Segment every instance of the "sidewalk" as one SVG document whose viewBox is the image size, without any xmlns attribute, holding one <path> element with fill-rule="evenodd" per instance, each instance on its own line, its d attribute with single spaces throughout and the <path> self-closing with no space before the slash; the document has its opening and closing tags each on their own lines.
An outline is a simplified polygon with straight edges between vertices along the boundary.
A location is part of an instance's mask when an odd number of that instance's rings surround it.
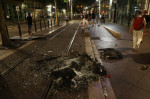
<svg viewBox="0 0 150 99">
<path fill-rule="evenodd" d="M 54 26 L 46 29 L 42 31 L 40 31 L 36 33 L 35 33 L 31 36 L 28 35 L 28 33 L 24 34 L 20 40 L 20 36 L 16 36 L 11 39 L 13 40 L 16 41 L 14 40 L 21 41 L 31 41 L 29 42 L 24 42 L 24 43 L 20 48 L 16 48 L 19 49 L 20 49 L 29 45 L 33 43 L 33 42 L 35 42 L 30 40 L 41 38 L 43 38 L 60 29 L 64 27 L 66 24 L 65 23 L 58 26 Z M 16 49 L 12 49 L 7 48 L 0 45 L 0 60 L 1 60 L 6 57 L 11 55 L 12 54 L 16 52 Z M 0 43 L 1 45 L 1 41 Z"/>
<path fill-rule="evenodd" d="M 45 22 L 43 21 L 42 20 L 40 25 L 40 22 L 36 22 L 36 28 L 37 32 L 42 31 L 40 30 L 44 30 L 51 27 L 52 26 L 50 25 L 55 26 L 54 21 L 52 21 L 52 25 L 50 20 L 48 24 L 48 20 L 45 20 Z M 11 38 L 15 36 L 19 36 L 19 31 L 17 23 L 12 24 L 14 25 L 7 25 L 7 30 L 8 28 L 7 32 L 8 31 L 9 38 Z M 28 28 L 26 23 L 22 23 L 21 25 L 20 23 L 21 33 L 23 35 L 24 35 L 28 33 Z M 33 21 L 32 32 L 35 33 L 35 25 Z M 60 24 L 62 24 L 66 21 L 60 21 Z M 1 34 L 0 36 L 0 43 L 1 41 Z"/>
<path fill-rule="evenodd" d="M 103 60 L 103 64 L 107 70 L 108 74 L 110 74 L 111 75 L 110 80 L 112 86 L 117 99 L 149 99 L 150 95 L 150 78 L 149 80 L 150 74 L 150 67 L 149 69 L 150 63 L 150 45 L 149 47 L 150 41 L 150 36 L 147 32 L 146 35 L 145 35 L 143 43 L 141 44 L 139 52 L 133 52 L 132 47 L 132 34 L 129 33 L 129 28 L 116 24 L 111 23 L 109 24 L 102 24 L 105 26 L 117 32 L 120 32 L 121 34 L 121 40 L 118 40 L 111 35 L 101 24 L 100 28 L 98 25 L 94 25 L 96 26 L 90 28 L 90 34 L 91 38 L 95 41 L 96 46 L 99 51 L 99 49 L 108 48 L 115 48 L 122 52 L 123 58 L 124 59 L 118 60 Z M 141 70 L 142 66 L 148 66 L 148 69 L 146 70 Z"/>
</svg>

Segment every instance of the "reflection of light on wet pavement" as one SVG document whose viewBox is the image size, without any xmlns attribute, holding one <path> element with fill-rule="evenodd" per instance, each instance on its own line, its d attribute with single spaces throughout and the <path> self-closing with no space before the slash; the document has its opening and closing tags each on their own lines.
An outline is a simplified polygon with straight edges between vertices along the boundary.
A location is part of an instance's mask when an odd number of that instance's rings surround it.
<svg viewBox="0 0 150 99">
<path fill-rule="evenodd" d="M 100 39 L 103 41 L 113 41 L 115 40 L 110 38 L 104 37 Z"/>
</svg>

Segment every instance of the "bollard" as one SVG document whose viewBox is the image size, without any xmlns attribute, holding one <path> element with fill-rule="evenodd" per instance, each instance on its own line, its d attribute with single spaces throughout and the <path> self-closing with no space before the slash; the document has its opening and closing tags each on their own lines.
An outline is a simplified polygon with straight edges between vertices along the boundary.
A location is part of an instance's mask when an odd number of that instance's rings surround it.
<svg viewBox="0 0 150 99">
<path fill-rule="evenodd" d="M 42 27 L 41 20 L 40 21 L 40 29 L 42 32 Z"/>
<path fill-rule="evenodd" d="M 51 21 L 51 28 L 52 26 L 52 19 Z"/>
<path fill-rule="evenodd" d="M 58 19 L 58 27 L 59 25 L 60 19 Z"/>
<path fill-rule="evenodd" d="M 9 37 L 8 28 L 6 24 L 5 27 L 6 25 L 6 31 L 9 39 Z"/>
<path fill-rule="evenodd" d="M 19 33 L 20 37 L 22 37 L 21 28 L 19 22 L 18 25 Z"/>
<path fill-rule="evenodd" d="M 46 30 L 46 23 L 44 18 L 44 22 L 45 28 Z"/>
<path fill-rule="evenodd" d="M 35 34 L 37 31 L 36 21 L 34 22 L 35 28 Z"/>
<path fill-rule="evenodd" d="M 49 19 L 48 21 L 48 29 L 49 27 Z"/>
<path fill-rule="evenodd" d="M 55 18 L 54 20 L 54 27 L 55 25 Z"/>
</svg>

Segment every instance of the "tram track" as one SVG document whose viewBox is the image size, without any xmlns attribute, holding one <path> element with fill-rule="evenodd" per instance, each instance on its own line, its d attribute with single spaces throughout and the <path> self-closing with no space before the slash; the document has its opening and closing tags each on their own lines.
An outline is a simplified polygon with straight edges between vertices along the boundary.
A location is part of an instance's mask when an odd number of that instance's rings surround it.
<svg viewBox="0 0 150 99">
<path fill-rule="evenodd" d="M 55 82 L 56 81 L 52 79 L 50 82 L 49 86 L 47 87 L 41 99 L 49 99 L 47 97 L 51 95 L 52 88 L 54 87 Z M 71 39 L 66 49 L 65 53 L 68 54 L 69 53 L 74 41 L 76 36 L 78 32 L 78 28 L 74 33 L 74 34 Z M 78 27 L 79 29 L 79 26 Z"/>
<path fill-rule="evenodd" d="M 34 50 L 26 56 L 22 57 L 18 60 L 17 61 L 17 62 L 11 65 L 10 66 L 10 67 L 3 71 L 0 75 L 3 76 L 7 75 L 8 73 L 17 67 L 17 65 L 18 65 L 24 61 L 26 59 L 32 56 L 32 54 L 33 54 L 37 51 L 39 50 L 37 49 Z M 50 40 L 49 38 L 46 42 L 43 42 L 39 47 L 39 49 L 43 47 L 45 45 L 51 40 L 55 38 L 57 36 L 62 32 L 68 28 L 69 27 L 66 27 L 60 31 L 56 34 L 51 37 L 50 36 Z"/>
<path fill-rule="evenodd" d="M 55 40 L 55 38 L 57 38 L 56 40 L 58 40 L 62 35 L 59 34 L 64 33 L 65 33 L 66 36 L 66 32 L 68 32 L 72 34 L 68 34 L 71 36 L 67 36 L 67 40 L 68 38 L 67 42 L 69 42 L 64 44 L 67 44 L 63 47 L 65 47 L 65 51 L 64 49 L 65 54 L 68 54 L 71 48 L 73 43 L 78 31 L 76 28 L 77 24 L 72 24 L 68 26 L 64 28 L 63 28 L 57 33 L 52 33 L 51 37 L 50 35 L 45 39 L 47 40 L 42 40 L 42 41 L 38 47 L 39 48 L 36 48 L 30 52 L 25 53 L 26 55 L 17 60 L 14 64 L 10 65 L 9 68 L 8 68 L 1 73 L 0 76 L 2 76 L 4 78 L 6 76 L 9 77 L 9 74 L 8 76 L 6 75 L 10 73 L 11 75 L 12 73 L 12 72 L 16 70 L 16 68 L 21 66 L 21 65 L 24 61 L 29 59 L 30 58 L 34 56 L 34 54 L 38 54 L 36 53 L 40 50 L 38 49 L 43 49 L 45 45 L 47 45 L 51 41 L 53 41 L 54 44 Z M 47 99 L 47 96 L 50 94 L 52 86 L 54 85 L 55 81 L 51 80 L 49 81 L 49 80 L 46 82 L 51 82 L 49 84 L 45 86 L 46 89 L 42 91 L 45 94 L 41 95 L 41 97 L 43 99 Z M 37 44 L 33 44 L 32 47 L 36 45 Z M 71 31 L 75 31 L 74 33 Z"/>
</svg>

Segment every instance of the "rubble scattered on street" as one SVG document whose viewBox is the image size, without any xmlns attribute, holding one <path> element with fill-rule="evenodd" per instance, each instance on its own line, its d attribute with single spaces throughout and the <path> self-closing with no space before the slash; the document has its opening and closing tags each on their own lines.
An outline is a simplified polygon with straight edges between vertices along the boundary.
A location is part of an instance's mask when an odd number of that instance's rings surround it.
<svg viewBox="0 0 150 99">
<path fill-rule="evenodd" d="M 142 67 L 141 65 L 141 70 L 147 70 L 148 68 L 148 66 L 143 65 Z"/>
<path fill-rule="evenodd" d="M 54 80 L 55 84 L 52 92 L 55 94 L 60 91 L 64 91 L 65 90 L 69 92 L 75 92 L 79 90 L 83 90 L 88 88 L 88 83 L 93 81 L 97 81 L 98 80 L 100 76 L 105 76 L 107 74 L 106 71 L 103 66 L 99 63 L 97 63 L 90 58 L 87 54 L 81 55 L 80 55 L 75 52 L 71 53 L 69 54 L 71 55 L 64 56 L 63 59 L 64 59 L 63 62 L 61 62 L 58 67 L 58 63 L 54 66 L 58 68 L 52 69 L 51 76 Z M 59 58 L 57 59 L 57 60 L 59 64 Z M 59 57 L 61 58 L 60 60 L 62 61 L 62 57 Z"/>
<path fill-rule="evenodd" d="M 105 60 L 109 59 L 108 60 L 118 59 L 122 59 L 122 55 L 121 52 L 118 51 L 118 50 L 111 48 L 108 48 L 104 49 L 99 49 L 100 55 L 100 57 L 103 59 L 107 59 Z"/>
</svg>

